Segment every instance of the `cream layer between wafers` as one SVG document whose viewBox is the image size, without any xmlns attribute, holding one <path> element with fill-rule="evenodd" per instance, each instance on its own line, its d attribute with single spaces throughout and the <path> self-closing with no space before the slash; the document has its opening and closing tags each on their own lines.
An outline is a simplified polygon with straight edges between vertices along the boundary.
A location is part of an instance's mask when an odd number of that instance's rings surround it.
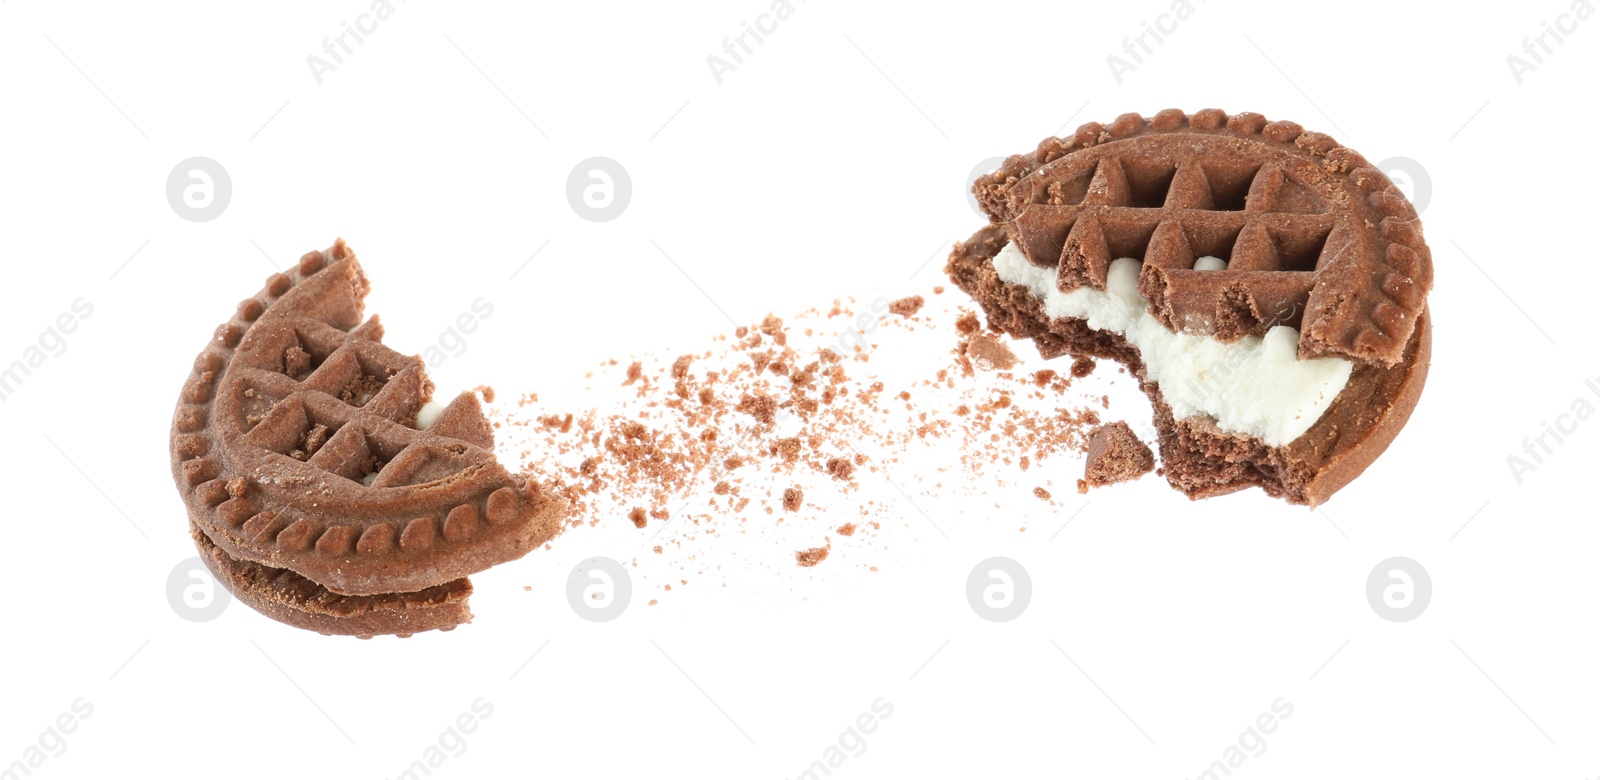
<svg viewBox="0 0 1600 780">
<path fill-rule="evenodd" d="M 1091 328 L 1119 333 L 1139 351 L 1150 381 L 1157 383 L 1176 420 L 1208 415 L 1224 431 L 1253 435 L 1273 447 L 1282 447 L 1302 435 L 1320 418 L 1347 383 L 1354 364 L 1337 356 L 1303 360 L 1297 359 L 1298 329 L 1284 325 L 1273 326 L 1262 336 L 1247 336 L 1229 343 L 1204 335 L 1172 332 L 1148 312 L 1147 302 L 1137 291 L 1142 264 L 1134 258 L 1120 258 L 1110 262 L 1105 291 L 1082 287 L 1063 293 L 1057 287 L 1057 269 L 1034 266 L 1012 243 L 1006 244 L 992 261 L 1000 280 L 1030 289 L 1049 317 L 1085 319 Z M 1222 271 L 1226 263 L 1210 256 L 1196 261 L 1196 270 Z"/>
</svg>

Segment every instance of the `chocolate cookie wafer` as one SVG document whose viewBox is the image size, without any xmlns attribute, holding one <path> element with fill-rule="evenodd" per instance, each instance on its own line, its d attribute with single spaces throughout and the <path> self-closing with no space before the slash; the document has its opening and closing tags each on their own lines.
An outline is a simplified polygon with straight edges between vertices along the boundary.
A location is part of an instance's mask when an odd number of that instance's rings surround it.
<svg viewBox="0 0 1600 780">
<path fill-rule="evenodd" d="M 1153 402 L 1166 479 L 1195 499 L 1255 486 L 1293 503 L 1316 505 L 1360 474 L 1393 440 L 1417 403 L 1427 372 L 1431 333 L 1425 298 L 1432 284 L 1431 258 L 1415 209 L 1386 176 L 1355 152 L 1295 123 L 1207 109 L 1193 115 L 1167 109 L 1148 119 L 1127 113 L 1108 125 L 1086 124 L 1070 137 L 1044 139 L 1031 154 L 1010 157 L 999 171 L 979 179 L 972 189 L 992 223 L 954 249 L 946 272 L 984 308 L 992 328 L 1035 341 L 1042 355 L 1079 354 L 1117 359 L 1130 367 Z"/>
<path fill-rule="evenodd" d="M 337 594 L 290 570 L 275 568 L 227 555 L 191 521 L 190 532 L 206 566 L 222 585 L 248 606 L 282 623 L 327 634 L 346 634 L 367 637 L 382 634 L 408 635 L 433 629 L 448 631 L 472 618 L 466 601 L 472 590 L 470 581 L 464 578 L 414 592 L 356 596 Z"/>
<path fill-rule="evenodd" d="M 493 432 L 475 396 L 466 392 L 442 408 L 431 402 L 433 386 L 419 357 L 402 355 L 381 344 L 383 329 L 377 317 L 362 318 L 368 281 L 352 250 L 341 240 L 325 251 L 307 253 L 291 272 L 270 276 L 263 291 L 243 301 L 198 358 L 181 394 L 171 433 L 172 466 L 202 557 L 221 582 L 246 603 L 280 621 L 330 634 L 374 635 L 450 628 L 469 619 L 467 575 L 519 557 L 556 534 L 564 506 L 536 483 L 508 473 L 493 457 Z"/>
</svg>

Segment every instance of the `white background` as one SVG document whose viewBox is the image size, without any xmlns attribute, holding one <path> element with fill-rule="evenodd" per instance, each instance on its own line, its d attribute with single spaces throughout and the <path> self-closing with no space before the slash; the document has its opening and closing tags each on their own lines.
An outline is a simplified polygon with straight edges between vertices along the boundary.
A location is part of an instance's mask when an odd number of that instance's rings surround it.
<svg viewBox="0 0 1600 780">
<path fill-rule="evenodd" d="M 0 408 L 7 507 L 0 553 L 6 594 L 0 762 L 17 761 L 79 696 L 94 709 L 33 776 L 398 776 L 479 696 L 494 710 L 435 777 L 796 777 L 880 696 L 895 709 L 836 777 L 1197 777 L 1279 696 L 1295 710 L 1234 775 L 1250 777 L 1595 777 L 1600 771 L 1593 502 L 1600 420 L 1586 420 L 1519 486 L 1506 460 L 1579 398 L 1600 406 L 1583 379 L 1600 377 L 1593 334 L 1596 20 L 1585 20 L 1517 85 L 1505 59 L 1569 8 L 1564 0 L 1494 7 L 1363 2 L 1299 5 L 1204 1 L 1118 85 L 1106 62 L 1169 3 L 990 2 L 972 5 L 804 1 L 719 87 L 705 62 L 769 1 L 478 5 L 406 0 L 319 87 L 305 62 L 367 2 L 82 4 L 0 1 L 1 363 L 16 359 L 80 296 L 94 313 Z M 441 387 L 560 388 L 608 357 L 695 347 L 730 325 L 872 291 L 923 292 L 938 282 L 947 245 L 981 224 L 964 197 L 965 178 L 978 161 L 1030 149 L 1043 136 L 1129 111 L 1211 107 L 1262 113 L 1328 132 L 1375 161 L 1404 156 L 1425 167 L 1433 189 L 1424 217 L 1436 271 L 1434 360 L 1426 391 L 1407 429 L 1368 473 L 1316 513 L 1246 493 L 1194 504 L 1153 478 L 1044 511 L 1031 497 L 994 499 L 985 513 L 934 508 L 949 537 L 909 532 L 894 541 L 893 564 L 872 578 L 788 567 L 771 584 L 693 591 L 602 625 L 579 620 L 565 604 L 565 574 L 582 558 L 640 556 L 642 537 L 602 525 L 476 577 L 473 625 L 405 640 L 329 638 L 279 625 L 236 603 L 212 623 L 182 621 L 165 600 L 168 572 L 193 553 L 166 456 L 171 407 L 192 360 L 215 326 L 272 271 L 342 234 L 361 252 L 393 344 L 419 352 L 479 295 L 494 301 L 495 317 L 435 376 Z M 973 615 L 962 590 L 973 564 L 994 554 L 1015 558 L 1032 572 L 1033 603 L 1019 620 L 995 625 Z M 1433 576 L 1433 603 L 1411 623 L 1382 621 L 1365 600 L 1367 573 L 1393 555 L 1416 558 Z M 599 154 L 627 166 L 635 195 L 615 222 L 584 222 L 566 202 L 565 181 L 576 162 Z M 231 205 L 208 223 L 179 220 L 164 195 L 172 166 L 197 154 L 220 161 L 234 182 Z"/>
</svg>

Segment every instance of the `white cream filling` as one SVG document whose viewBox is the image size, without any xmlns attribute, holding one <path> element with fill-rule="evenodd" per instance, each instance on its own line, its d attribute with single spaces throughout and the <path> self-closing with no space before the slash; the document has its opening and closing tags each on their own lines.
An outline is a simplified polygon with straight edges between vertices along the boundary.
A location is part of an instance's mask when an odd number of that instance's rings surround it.
<svg viewBox="0 0 1600 780">
<path fill-rule="evenodd" d="M 1158 384 L 1176 419 L 1207 415 L 1224 431 L 1249 434 L 1276 448 L 1298 438 L 1319 419 L 1347 383 L 1353 367 L 1349 360 L 1331 358 L 1297 359 L 1298 330 L 1288 326 L 1273 326 L 1263 337 L 1248 336 L 1230 343 L 1207 336 L 1172 332 L 1148 312 L 1146 300 L 1137 292 L 1141 262 L 1132 258 L 1115 259 L 1109 267 L 1105 292 L 1085 287 L 1064 293 L 1057 289 L 1057 269 L 1034 266 L 1009 242 L 992 261 L 1001 280 L 1029 288 L 1051 318 L 1083 318 L 1091 328 L 1119 333 L 1139 350 L 1150 380 Z M 1195 268 L 1211 271 L 1222 270 L 1227 265 L 1218 258 L 1200 258 Z"/>
<path fill-rule="evenodd" d="M 442 404 L 430 400 L 422 405 L 416 414 L 415 428 L 419 430 L 425 430 L 433 424 L 446 407 Z"/>
</svg>

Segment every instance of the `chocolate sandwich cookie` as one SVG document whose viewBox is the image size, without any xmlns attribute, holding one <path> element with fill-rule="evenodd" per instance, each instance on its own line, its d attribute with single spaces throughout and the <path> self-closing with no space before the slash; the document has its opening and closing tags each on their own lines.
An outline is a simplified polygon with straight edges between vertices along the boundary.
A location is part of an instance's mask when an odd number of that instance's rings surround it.
<svg viewBox="0 0 1600 780">
<path fill-rule="evenodd" d="M 1317 505 L 1360 474 L 1392 442 L 1418 401 L 1427 372 L 1432 332 L 1425 299 L 1432 284 L 1431 257 L 1414 207 L 1381 171 L 1325 134 L 1305 131 L 1299 124 L 1207 108 L 1192 115 L 1169 109 L 1149 118 L 1127 113 L 1108 125 L 1086 124 L 1070 137 L 1047 138 L 1030 154 L 1010 157 L 999 170 L 978 180 L 972 189 L 991 223 L 954 248 L 946 272 L 984 308 L 991 327 L 1035 342 L 1044 357 L 1073 354 L 1115 359 L 1129 366 L 1154 404 L 1165 476 L 1174 487 L 1197 499 L 1255 486 L 1293 503 Z"/>
<path fill-rule="evenodd" d="M 373 635 L 449 628 L 469 620 L 467 575 L 521 556 L 556 535 L 565 506 L 530 480 L 508 473 L 493 457 L 493 430 L 475 396 L 465 392 L 442 408 L 431 402 L 433 386 L 419 357 L 402 355 L 380 343 L 384 331 L 377 317 L 362 317 L 369 280 L 342 238 L 326 251 L 307 253 L 292 271 L 271 276 L 260 293 L 243 301 L 196 360 L 177 407 L 170 438 L 173 472 L 203 558 L 221 582 L 243 601 L 279 621 L 329 634 Z"/>
</svg>

